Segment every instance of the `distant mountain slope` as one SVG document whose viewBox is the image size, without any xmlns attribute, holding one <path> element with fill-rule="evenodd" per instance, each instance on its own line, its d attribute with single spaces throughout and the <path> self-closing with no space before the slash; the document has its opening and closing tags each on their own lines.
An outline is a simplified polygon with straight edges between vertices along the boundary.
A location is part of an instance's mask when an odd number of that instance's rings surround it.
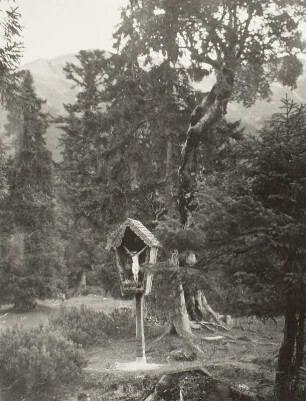
<svg viewBox="0 0 306 401">
<path fill-rule="evenodd" d="M 33 76 L 37 92 L 39 96 L 47 100 L 47 105 L 51 113 L 53 109 L 56 112 L 63 112 L 63 104 L 74 102 L 77 93 L 77 89 L 73 88 L 71 82 L 66 79 L 63 69 L 67 62 L 76 63 L 78 59 L 73 55 L 67 55 L 65 56 L 61 56 L 51 60 L 39 59 L 24 65 L 20 68 L 27 70 L 30 70 Z"/>
<path fill-rule="evenodd" d="M 51 60 L 39 59 L 24 65 L 20 68 L 30 70 L 34 78 L 34 81 L 37 93 L 41 98 L 46 99 L 46 108 L 54 117 L 64 112 L 63 104 L 74 103 L 77 93 L 77 89 L 73 87 L 72 83 L 66 79 L 63 69 L 67 62 L 77 63 L 77 58 L 73 55 L 64 55 Z M 58 162 L 61 158 L 60 151 L 58 147 L 58 141 L 62 131 L 52 124 L 47 131 L 47 144 L 52 153 L 54 160 Z"/>
<path fill-rule="evenodd" d="M 24 65 L 20 68 L 30 70 L 33 76 L 37 92 L 39 96 L 47 100 L 47 108 L 49 112 L 56 116 L 63 112 L 63 104 L 68 103 L 73 103 L 77 94 L 77 90 L 72 87 L 72 83 L 67 80 L 63 72 L 63 68 L 67 62 L 78 62 L 74 55 L 63 55 L 51 60 L 39 59 Z M 304 68 L 303 74 L 298 81 L 298 87 L 292 91 L 278 83 L 274 83 L 271 88 L 273 93 L 270 102 L 262 101 L 257 101 L 251 108 L 245 108 L 241 104 L 233 103 L 229 104 L 227 117 L 230 121 L 241 119 L 242 123 L 246 126 L 247 131 L 254 132 L 261 127 L 264 121 L 277 111 L 280 104 L 280 99 L 284 97 L 287 93 L 289 97 L 298 102 L 302 102 L 306 103 L 306 60 L 303 60 Z M 47 136 L 48 147 L 52 152 L 55 160 L 60 160 L 60 149 L 58 149 L 58 141 L 61 131 L 57 128 L 53 126 L 48 129 Z M 200 84 L 196 86 L 206 91 L 210 89 L 213 83 L 213 77 L 209 77 Z"/>
<path fill-rule="evenodd" d="M 273 113 L 277 112 L 280 106 L 280 100 L 286 96 L 298 103 L 306 103 L 306 60 L 303 60 L 303 73 L 299 78 L 297 84 L 297 89 L 291 90 L 287 87 L 285 87 L 279 83 L 273 83 L 271 87 L 272 93 L 271 100 L 269 101 L 258 100 L 252 107 L 248 108 L 243 107 L 241 104 L 233 103 L 229 104 L 228 109 L 228 118 L 232 120 L 241 119 L 242 123 L 246 125 L 247 129 L 251 131 L 255 130 L 261 127 L 264 121 L 270 118 Z"/>
</svg>

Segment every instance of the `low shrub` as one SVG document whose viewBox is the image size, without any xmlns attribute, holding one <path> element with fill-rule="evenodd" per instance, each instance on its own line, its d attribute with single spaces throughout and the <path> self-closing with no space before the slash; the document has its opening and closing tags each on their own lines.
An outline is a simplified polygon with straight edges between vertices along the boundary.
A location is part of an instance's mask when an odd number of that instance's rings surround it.
<svg viewBox="0 0 306 401">
<path fill-rule="evenodd" d="M 134 311 L 128 307 L 120 307 L 122 308 L 117 308 L 113 310 L 111 314 L 109 315 L 111 319 L 113 327 L 113 333 L 109 333 L 110 336 L 115 336 L 116 338 L 120 338 L 129 337 L 135 335 L 135 327 L 136 323 Z"/>
<path fill-rule="evenodd" d="M 79 346 L 68 340 L 58 331 L 52 332 L 48 326 L 43 326 L 25 329 L 21 325 L 5 330 L 0 336 L 0 376 L 8 385 L 15 384 L 21 389 L 27 391 L 38 385 L 47 384 L 56 384 L 68 382 L 79 376 L 83 367 L 87 364 L 84 352 Z"/>
<path fill-rule="evenodd" d="M 62 306 L 56 314 L 51 317 L 50 322 L 53 327 L 58 330 L 67 338 L 79 344 L 86 346 L 101 344 L 105 344 L 110 338 L 119 338 L 132 335 L 135 331 L 135 318 L 133 312 L 130 308 L 117 308 L 110 314 L 106 314 L 100 311 L 96 311 L 83 305 L 80 307 L 75 307 L 69 308 Z"/>
<path fill-rule="evenodd" d="M 81 292 L 80 295 L 84 296 L 91 295 L 100 296 L 104 297 L 105 295 L 105 290 L 102 288 L 98 286 L 88 285 L 86 285 L 86 289 L 85 287 Z"/>
</svg>

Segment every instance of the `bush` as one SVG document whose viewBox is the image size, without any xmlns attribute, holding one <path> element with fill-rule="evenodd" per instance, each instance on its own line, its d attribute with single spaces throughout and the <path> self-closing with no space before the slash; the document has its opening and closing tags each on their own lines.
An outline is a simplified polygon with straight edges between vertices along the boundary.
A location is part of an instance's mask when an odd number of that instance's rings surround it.
<svg viewBox="0 0 306 401">
<path fill-rule="evenodd" d="M 59 330 L 66 338 L 84 346 L 88 346 L 98 344 L 104 344 L 111 338 L 118 338 L 132 335 L 135 331 L 135 318 L 133 312 L 130 308 L 120 308 L 116 309 L 109 315 L 102 312 L 93 310 L 83 305 L 80 307 L 67 308 L 62 305 L 58 312 L 51 318 L 50 322 L 53 327 Z"/>
<path fill-rule="evenodd" d="M 126 307 L 121 307 L 123 308 L 118 308 L 114 309 L 110 315 L 111 320 L 113 325 L 113 334 L 115 337 L 120 338 L 129 337 L 135 335 L 135 327 L 136 323 L 134 311 L 130 308 Z M 112 335 L 110 332 L 109 335 Z"/>
<path fill-rule="evenodd" d="M 9 384 L 15 383 L 23 390 L 29 390 L 38 385 L 45 384 L 57 384 L 63 382 L 67 382 L 78 376 L 81 372 L 82 367 L 86 366 L 86 360 L 84 352 L 75 344 L 63 337 L 58 331 L 52 332 L 48 326 L 44 326 L 26 329 L 21 326 L 8 329 L 0 335 L 0 376 Z"/>
</svg>

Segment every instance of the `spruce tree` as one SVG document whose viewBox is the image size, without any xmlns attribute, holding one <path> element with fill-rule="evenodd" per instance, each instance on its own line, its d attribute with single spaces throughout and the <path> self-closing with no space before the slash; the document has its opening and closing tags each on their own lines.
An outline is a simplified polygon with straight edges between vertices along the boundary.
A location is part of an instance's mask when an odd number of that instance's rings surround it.
<svg viewBox="0 0 306 401">
<path fill-rule="evenodd" d="M 31 74 L 26 70 L 22 75 L 18 107 L 9 116 L 8 130 L 18 135 L 16 152 L 10 163 L 8 180 L 9 184 L 9 195 L 5 201 L 6 217 L 6 251 L 1 261 L 2 279 L 0 284 L 2 295 L 12 298 L 16 308 L 26 310 L 33 308 L 38 298 L 42 299 L 55 295 L 58 290 L 64 288 L 65 284 L 62 250 L 56 228 L 55 202 L 53 184 L 53 165 L 51 154 L 46 147 L 45 134 L 48 124 L 48 115 L 42 112 L 43 101 L 36 95 Z"/>
<path fill-rule="evenodd" d="M 63 160 L 61 164 L 62 175 L 65 185 L 65 198 L 70 207 L 74 220 L 85 226 L 89 223 L 97 225 L 101 224 L 101 217 L 93 211 L 99 208 L 99 204 L 102 200 L 95 196 L 95 192 L 99 186 L 103 185 L 103 160 L 98 158 L 98 153 L 103 151 L 107 137 L 102 103 L 103 83 L 106 59 L 103 51 L 96 50 L 94 51 L 80 51 L 77 57 L 78 63 L 67 63 L 64 69 L 66 76 L 79 90 L 75 103 L 63 105 L 67 113 L 57 120 L 63 132 L 61 139 Z"/>
<path fill-rule="evenodd" d="M 146 223 L 159 218 L 173 207 L 168 200 L 173 198 L 168 194 L 174 190 L 174 173 L 177 169 L 180 150 L 180 139 L 189 122 L 182 124 L 195 105 L 195 93 L 191 88 L 183 70 L 172 71 L 166 63 L 149 72 L 129 55 L 106 55 L 100 51 L 82 51 L 77 55 L 78 63 L 68 64 L 65 68 L 66 76 L 78 87 L 80 91 L 74 104 L 65 105 L 66 113 L 59 121 L 62 129 L 63 159 L 61 167 L 65 191 L 64 199 L 71 212 L 73 231 L 73 242 L 79 236 L 77 250 L 92 254 L 97 254 L 88 249 L 88 238 L 93 236 L 93 244 L 105 240 L 107 233 L 127 216 L 138 218 Z M 71 266 L 76 267 L 76 261 L 72 257 Z M 169 122 L 168 115 L 171 115 L 172 131 Z"/>
<path fill-rule="evenodd" d="M 93 262 L 93 254 L 95 246 L 101 239 L 106 230 L 109 219 L 110 201 L 109 192 L 106 188 L 107 181 L 106 166 L 106 160 L 103 154 L 107 146 L 108 134 L 106 129 L 107 123 L 104 114 L 105 107 L 102 103 L 103 86 L 107 57 L 104 52 L 99 50 L 89 51 L 81 50 L 78 55 L 76 63 L 67 63 L 64 69 L 66 76 L 79 90 L 75 103 L 64 105 L 65 114 L 56 120 L 63 132 L 61 138 L 63 161 L 59 164 L 59 169 L 62 187 L 60 191 L 66 215 L 66 222 L 65 235 L 67 240 L 65 253 L 69 276 L 70 285 L 75 287 L 74 294 L 77 294 L 86 281 L 86 272 L 91 269 Z"/>
<path fill-rule="evenodd" d="M 212 276 L 219 271 L 219 286 L 223 290 L 221 302 L 225 312 L 243 316 L 257 316 L 264 319 L 283 316 L 285 321 L 283 342 L 280 349 L 276 374 L 276 389 L 277 399 L 283 401 L 291 399 L 301 400 L 305 398 L 305 387 L 302 381 L 302 371 L 305 364 L 305 313 L 306 309 L 305 286 L 305 238 L 306 234 L 305 211 L 305 178 L 306 171 L 305 106 L 296 104 L 286 98 L 282 100 L 282 107 L 260 131 L 258 137 L 244 139 L 231 147 L 213 172 L 206 175 L 205 180 L 200 183 L 198 192 L 199 206 L 193 217 L 195 227 L 203 233 L 204 237 L 200 260 L 194 267 Z"/>
</svg>

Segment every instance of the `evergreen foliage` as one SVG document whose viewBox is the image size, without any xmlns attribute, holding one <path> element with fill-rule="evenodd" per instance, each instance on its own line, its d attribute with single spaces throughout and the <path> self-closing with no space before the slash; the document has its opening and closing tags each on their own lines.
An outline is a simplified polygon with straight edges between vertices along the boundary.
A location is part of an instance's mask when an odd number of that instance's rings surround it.
<svg viewBox="0 0 306 401">
<path fill-rule="evenodd" d="M 67 114 L 58 121 L 64 131 L 62 142 L 64 147 L 62 168 L 71 202 L 79 205 L 73 216 L 78 220 L 87 221 L 90 225 L 102 228 L 104 232 L 115 223 L 121 221 L 128 214 L 141 219 L 154 219 L 166 202 L 166 188 L 170 185 L 168 180 L 174 181 L 175 167 L 178 163 L 179 149 L 183 134 L 188 125 L 187 119 L 196 103 L 196 94 L 189 85 L 188 79 L 183 69 L 178 70 L 172 69 L 166 63 L 155 67 L 149 73 L 136 61 L 124 55 L 107 55 L 100 51 L 88 52 L 83 51 L 78 54 L 79 65 L 68 64 L 65 69 L 67 77 L 79 87 L 80 91 L 75 104 L 65 106 Z M 167 157 L 167 139 L 171 138 L 171 167 L 167 168 L 164 161 Z M 87 97 L 93 100 L 86 106 L 83 100 Z M 89 79 L 91 73 L 95 78 Z"/>
<path fill-rule="evenodd" d="M 105 178 L 104 174 L 105 160 L 96 156 L 105 149 L 108 135 L 106 131 L 106 124 L 103 112 L 102 98 L 106 59 L 103 51 L 81 51 L 77 56 L 78 64 L 68 63 L 64 70 L 68 79 L 80 89 L 75 103 L 64 105 L 67 114 L 58 120 L 61 128 L 64 132 L 61 139 L 61 144 L 63 148 L 63 161 L 61 165 L 62 177 L 65 183 L 65 194 L 67 202 L 70 206 L 74 220 L 85 224 L 89 220 L 92 224 L 101 225 L 104 219 L 97 211 L 107 213 L 106 207 L 100 207 L 101 200 L 98 195 L 103 187 Z"/>
<path fill-rule="evenodd" d="M 285 98 L 280 113 L 275 114 L 260 132 L 259 137 L 245 138 L 229 148 L 227 152 L 211 174 L 207 174 L 200 185 L 198 195 L 199 207 L 194 217 L 196 224 L 205 234 L 205 250 L 206 256 L 197 266 L 209 266 L 212 271 L 218 264 L 227 266 L 226 270 L 229 274 L 228 279 L 236 284 L 241 283 L 241 298 L 236 291 L 232 303 L 239 312 L 245 315 L 254 314 L 263 317 L 276 316 L 284 311 L 285 293 L 293 286 L 295 295 L 299 293 L 295 285 L 299 285 L 303 271 L 302 267 L 305 256 L 304 237 L 306 233 L 304 219 L 305 197 L 304 188 L 305 182 L 305 112 L 303 106 L 299 106 Z M 286 262 L 289 256 L 291 267 L 286 272 Z M 211 256 L 215 260 L 209 263 Z"/>
<path fill-rule="evenodd" d="M 194 225 L 204 232 L 205 238 L 202 257 L 194 267 L 202 269 L 211 276 L 214 271 L 221 271 L 219 278 L 224 284 L 225 290 L 220 296 L 225 297 L 229 312 L 239 315 L 255 315 L 265 319 L 281 315 L 285 317 L 284 339 L 280 350 L 276 378 L 276 392 L 279 399 L 286 400 L 293 396 L 301 397 L 302 383 L 299 379 L 305 356 L 304 342 L 306 301 L 305 296 L 305 238 L 306 234 L 305 213 L 305 182 L 306 176 L 305 153 L 306 149 L 305 134 L 305 105 L 298 105 L 286 98 L 282 102 L 281 111 L 273 116 L 255 138 L 246 138 L 230 148 L 222 162 L 216 169 L 214 174 L 207 175 L 199 187 L 198 198 L 199 206 L 194 215 Z"/>
<path fill-rule="evenodd" d="M 13 0 L 0 0 L 0 35 L 1 39 L 0 48 L 0 103 L 6 105 L 14 103 L 14 102 L 18 96 L 17 83 L 18 74 L 16 72 L 22 52 L 22 44 L 20 39 L 22 28 L 20 24 L 20 14 L 17 7 L 15 5 Z"/>
<path fill-rule="evenodd" d="M 146 221 L 156 220 L 170 209 L 174 210 L 172 198 L 174 191 L 175 171 L 178 164 L 181 138 L 188 124 L 187 118 L 195 104 L 196 95 L 189 85 L 187 77 L 183 70 L 173 70 L 167 65 L 157 66 L 150 72 L 126 56 L 112 55 L 96 50 L 92 52 L 79 52 L 77 64 L 68 64 L 65 69 L 66 75 L 80 90 L 75 104 L 65 106 L 66 112 L 58 121 L 62 129 L 63 161 L 60 167 L 65 186 L 63 198 L 70 212 L 70 221 L 73 237 L 72 243 L 68 247 L 67 259 L 72 274 L 80 269 L 75 259 L 80 253 L 87 254 L 87 261 L 104 276 L 103 281 L 107 289 L 114 288 L 113 275 L 108 263 L 105 268 L 110 270 L 109 275 L 101 264 L 101 260 L 108 259 L 99 242 L 104 241 L 114 224 L 120 222 L 128 215 Z"/>
<path fill-rule="evenodd" d="M 63 160 L 58 167 L 61 186 L 59 190 L 61 201 L 64 208 L 65 220 L 63 231 L 66 241 L 65 257 L 69 273 L 69 281 L 71 286 L 75 285 L 82 272 L 90 272 L 95 261 L 94 254 L 97 245 L 108 226 L 110 206 L 112 202 L 111 195 L 107 188 L 107 161 L 105 154 L 109 135 L 107 121 L 104 114 L 105 106 L 102 102 L 103 98 L 103 85 L 105 78 L 105 67 L 107 63 L 107 55 L 102 51 L 96 50 L 94 51 L 79 51 L 76 64 L 68 63 L 64 69 L 66 76 L 79 90 L 75 103 L 64 105 L 65 114 L 56 120 L 63 132 L 61 139 L 61 144 L 63 151 Z"/>
<path fill-rule="evenodd" d="M 4 252 L 1 262 L 1 296 L 5 298 L 13 295 L 15 307 L 22 309 L 32 308 L 35 304 L 35 299 L 53 296 L 59 288 L 63 289 L 65 285 L 65 270 L 63 260 L 63 251 L 57 233 L 53 184 L 53 166 L 50 152 L 46 149 L 45 134 L 48 123 L 48 116 L 41 111 L 43 102 L 35 93 L 33 85 L 33 78 L 29 72 L 24 72 L 20 88 L 20 102 L 9 117 L 8 132 L 17 135 L 17 150 L 9 165 L 9 194 L 6 198 L 4 204 L 5 214 L 2 221 L 7 230 L 2 233 L 4 240 Z"/>
</svg>

